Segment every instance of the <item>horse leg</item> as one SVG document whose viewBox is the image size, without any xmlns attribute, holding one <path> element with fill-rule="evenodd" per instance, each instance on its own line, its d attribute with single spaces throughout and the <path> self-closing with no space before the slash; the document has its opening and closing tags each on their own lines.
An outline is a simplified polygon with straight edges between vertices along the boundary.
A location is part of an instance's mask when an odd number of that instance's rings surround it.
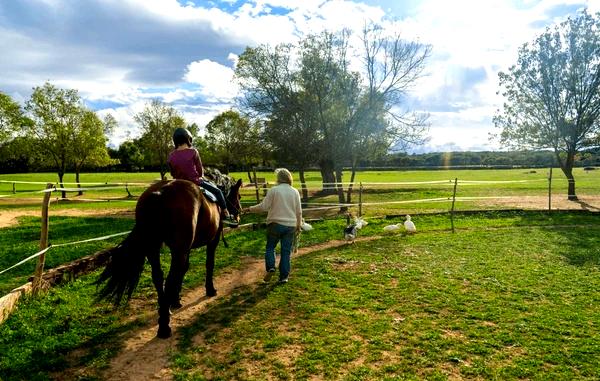
<svg viewBox="0 0 600 381">
<path fill-rule="evenodd" d="M 160 306 L 162 312 L 161 319 L 164 315 L 166 324 L 162 326 L 170 329 L 168 325 L 170 318 L 170 307 L 180 303 L 179 300 L 179 295 L 185 273 L 187 269 L 189 258 L 189 251 L 176 251 L 172 250 L 171 255 L 172 258 L 171 263 L 171 267 L 167 276 L 164 292 L 165 292 L 165 302 L 164 307 Z M 159 333 L 162 328 L 159 323 Z"/>
<path fill-rule="evenodd" d="M 211 297 L 217 295 L 217 291 L 214 287 L 213 280 L 213 276 L 215 260 L 215 252 L 219 242 L 220 237 L 220 233 L 218 233 L 213 241 L 209 242 L 207 246 L 206 263 L 206 277 L 205 284 L 206 292 L 207 296 Z"/>
<path fill-rule="evenodd" d="M 157 335 L 160 338 L 167 338 L 171 336 L 171 330 L 169 326 L 170 316 L 169 306 L 166 300 L 164 289 L 164 274 L 160 262 L 160 251 L 150 253 L 147 257 L 152 269 L 152 280 L 158 295 L 159 313 L 159 317 L 158 321 L 159 329 Z"/>
<path fill-rule="evenodd" d="M 183 275 L 182 276 L 182 280 L 179 282 L 174 284 L 174 288 L 175 286 L 176 288 L 174 291 L 174 295 L 176 295 L 175 299 L 171 301 L 170 308 L 173 309 L 178 309 L 182 307 L 180 296 L 182 287 Z M 185 256 L 187 260 L 186 261 L 182 271 L 183 274 L 187 273 L 187 272 L 189 268 L 189 254 Z"/>
</svg>

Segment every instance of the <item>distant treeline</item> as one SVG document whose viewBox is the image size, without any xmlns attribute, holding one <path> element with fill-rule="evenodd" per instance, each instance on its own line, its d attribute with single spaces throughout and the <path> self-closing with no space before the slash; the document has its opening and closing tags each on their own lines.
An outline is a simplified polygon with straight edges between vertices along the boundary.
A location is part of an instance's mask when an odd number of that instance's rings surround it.
<svg viewBox="0 0 600 381">
<path fill-rule="evenodd" d="M 420 167 L 425 168 L 450 167 L 511 167 L 515 166 L 524 167 L 544 167 L 557 166 L 557 160 L 555 154 L 550 151 L 493 151 L 471 152 L 457 151 L 459 152 L 440 152 L 416 154 L 398 153 L 388 155 L 378 160 L 363 161 L 359 162 L 359 167 Z M 582 152 L 576 156 L 575 166 L 581 167 L 590 166 L 600 166 L 600 147 Z"/>
<path fill-rule="evenodd" d="M 523 167 L 557 167 L 557 160 L 552 151 L 500 151 L 466 152 L 460 151 L 458 152 L 441 152 L 414 154 L 402 153 L 393 153 L 376 160 L 364 160 L 358 162 L 358 168 L 363 169 L 386 169 L 403 168 L 426 169 L 441 169 L 447 167 L 462 168 L 502 168 Z M 35 151 L 30 151 L 25 155 L 7 154 L 6 146 L 0 149 L 0 173 L 14 173 L 43 172 L 54 171 L 53 163 Z M 117 150 L 109 149 L 109 154 L 113 160 L 110 165 L 100 166 L 86 166 L 83 171 L 104 172 L 122 172 L 159 171 L 159 166 L 141 162 L 134 167 L 121 157 Z M 576 156 L 575 167 L 583 167 L 600 166 L 600 148 L 586 150 Z M 281 166 L 294 167 L 286 163 L 278 163 L 270 161 L 266 161 L 263 168 L 273 168 Z M 229 169 L 234 172 L 244 170 L 233 165 Z M 220 167 L 207 160 L 206 166 Z M 316 162 L 313 169 L 318 170 Z"/>
</svg>

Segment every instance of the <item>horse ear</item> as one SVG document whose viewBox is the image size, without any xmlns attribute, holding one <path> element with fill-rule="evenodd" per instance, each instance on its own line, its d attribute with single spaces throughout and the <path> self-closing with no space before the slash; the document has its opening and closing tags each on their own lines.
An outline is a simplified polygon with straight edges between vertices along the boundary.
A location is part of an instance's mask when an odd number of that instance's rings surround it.
<svg viewBox="0 0 600 381">
<path fill-rule="evenodd" d="M 240 188 L 242 184 L 242 179 L 238 179 L 238 181 L 237 181 L 235 186 L 238 188 Z"/>
</svg>

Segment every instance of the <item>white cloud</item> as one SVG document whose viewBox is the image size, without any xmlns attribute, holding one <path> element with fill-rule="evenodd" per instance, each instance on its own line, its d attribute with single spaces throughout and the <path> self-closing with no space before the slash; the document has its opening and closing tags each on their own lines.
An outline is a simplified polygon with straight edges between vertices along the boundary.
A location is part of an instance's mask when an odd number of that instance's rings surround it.
<svg viewBox="0 0 600 381">
<path fill-rule="evenodd" d="M 408 17 L 401 20 L 391 20 L 395 15 L 377 6 L 369 6 L 358 0 L 249 0 L 233 13 L 209 6 L 210 2 L 179 2 L 175 0 L 91 0 L 83 2 L 68 2 L 64 0 L 39 0 L 35 8 L 28 2 L 0 2 L 0 52 L 9 60 L 0 60 L 0 90 L 24 100 L 32 88 L 48 80 L 60 86 L 78 89 L 86 100 L 126 105 L 103 110 L 113 113 L 122 126 L 115 141 L 137 131 L 133 117 L 150 98 L 159 98 L 179 109 L 189 123 L 195 122 L 202 126 L 218 113 L 230 107 L 238 89 L 232 81 L 234 66 L 246 45 L 289 43 L 304 34 L 346 28 L 359 32 L 368 19 L 382 23 L 389 31 L 400 32 L 403 37 L 431 44 L 434 51 L 426 69 L 427 75 L 418 82 L 412 93 L 422 111 L 432 110 L 431 144 L 439 146 L 452 142 L 468 147 L 494 144 L 487 141 L 487 133 L 493 129 L 491 118 L 502 100 L 496 93 L 498 84 L 497 72 L 516 62 L 517 48 L 543 31 L 543 24 L 560 21 L 567 13 L 555 10 L 583 3 L 593 12 L 600 11 L 600 0 L 563 0 L 519 1 L 491 0 L 419 1 Z M 406 6 L 402 1 L 391 8 Z M 232 8 L 237 2 L 225 0 Z"/>
<path fill-rule="evenodd" d="M 187 82 L 194 83 L 200 85 L 202 89 L 202 94 L 210 100 L 231 101 L 236 96 L 238 89 L 236 85 L 233 81 L 234 72 L 232 68 L 220 64 L 207 59 L 193 62 L 187 66 L 187 71 L 184 78 Z"/>
</svg>

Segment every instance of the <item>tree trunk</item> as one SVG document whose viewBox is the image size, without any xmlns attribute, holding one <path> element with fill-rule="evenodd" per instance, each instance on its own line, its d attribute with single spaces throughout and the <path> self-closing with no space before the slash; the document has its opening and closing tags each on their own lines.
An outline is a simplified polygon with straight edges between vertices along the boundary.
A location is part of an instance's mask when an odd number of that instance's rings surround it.
<svg viewBox="0 0 600 381">
<path fill-rule="evenodd" d="M 335 178 L 333 162 L 330 160 L 321 160 L 319 164 L 320 166 L 320 170 L 322 178 L 322 194 L 335 194 L 336 192 L 335 186 L 336 180 Z"/>
<path fill-rule="evenodd" d="M 353 189 L 353 186 L 355 179 L 356 170 L 354 165 L 353 164 L 351 174 L 350 183 L 348 187 L 346 201 L 346 203 L 351 203 L 351 197 Z"/>
<path fill-rule="evenodd" d="M 75 168 L 75 180 L 79 189 L 78 195 L 81 196 L 83 195 L 83 192 L 81 190 L 80 177 L 80 170 L 79 168 Z"/>
<path fill-rule="evenodd" d="M 305 177 L 305 173 L 303 168 L 300 168 L 299 171 L 299 176 L 301 184 L 302 196 L 302 201 L 304 202 L 308 202 L 308 190 L 306 184 Z"/>
<path fill-rule="evenodd" d="M 344 204 L 345 202 L 343 185 L 342 181 L 343 175 L 341 168 L 337 168 L 335 172 L 336 178 L 336 188 L 338 196 L 338 199 L 340 204 Z M 340 212 L 346 212 L 349 208 L 345 206 L 340 207 Z"/>
<path fill-rule="evenodd" d="M 64 188 L 63 180 L 64 176 L 64 170 L 58 171 L 59 183 L 60 188 Z M 66 198 L 66 192 L 63 190 L 61 193 L 63 199 Z"/>
<path fill-rule="evenodd" d="M 161 180 L 166 180 L 166 175 L 167 171 L 166 166 L 163 162 L 160 162 L 160 174 Z"/>
<path fill-rule="evenodd" d="M 575 188 L 575 180 L 572 173 L 572 169 L 568 174 L 566 172 L 565 175 L 567 176 L 568 182 L 568 200 L 575 201 L 579 199 L 576 195 Z"/>
<path fill-rule="evenodd" d="M 575 155 L 576 151 L 572 150 L 567 151 L 567 156 L 565 161 L 562 160 L 558 151 L 556 149 L 555 152 L 556 156 L 561 169 L 565 175 L 568 181 L 568 200 L 572 201 L 576 201 L 578 199 L 576 193 L 575 184 L 575 180 L 573 174 L 573 170 Z"/>
</svg>

